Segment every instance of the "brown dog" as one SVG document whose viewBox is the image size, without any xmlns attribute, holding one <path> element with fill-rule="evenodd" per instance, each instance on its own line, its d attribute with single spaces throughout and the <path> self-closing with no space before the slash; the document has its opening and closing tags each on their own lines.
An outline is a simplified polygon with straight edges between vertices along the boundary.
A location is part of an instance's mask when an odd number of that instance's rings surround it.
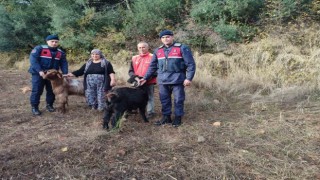
<svg viewBox="0 0 320 180">
<path fill-rule="evenodd" d="M 64 114 L 66 110 L 65 105 L 68 104 L 68 96 L 71 95 L 75 95 L 84 96 L 84 92 L 83 81 L 76 79 L 68 79 L 64 77 L 63 76 L 59 71 L 54 69 L 49 69 L 51 70 L 46 71 L 44 77 L 42 78 L 50 80 L 52 87 L 54 93 L 57 100 L 58 106 L 58 110 Z"/>
</svg>

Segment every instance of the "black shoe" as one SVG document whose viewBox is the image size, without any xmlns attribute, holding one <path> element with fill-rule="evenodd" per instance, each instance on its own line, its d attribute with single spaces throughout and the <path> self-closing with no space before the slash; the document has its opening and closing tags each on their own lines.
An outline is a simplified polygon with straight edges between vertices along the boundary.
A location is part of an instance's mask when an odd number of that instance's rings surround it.
<svg viewBox="0 0 320 180">
<path fill-rule="evenodd" d="M 155 122 L 155 125 L 159 126 L 167 123 L 172 123 L 171 117 L 167 115 L 163 115 L 161 120 Z"/>
<path fill-rule="evenodd" d="M 178 127 L 182 124 L 181 120 L 181 116 L 176 116 L 172 124 L 173 127 Z"/>
<path fill-rule="evenodd" d="M 50 112 L 54 112 L 55 110 L 53 106 L 49 104 L 47 104 L 46 109 Z"/>
<path fill-rule="evenodd" d="M 32 114 L 36 116 L 40 116 L 41 114 L 41 113 L 38 108 L 39 107 L 32 107 Z"/>
</svg>

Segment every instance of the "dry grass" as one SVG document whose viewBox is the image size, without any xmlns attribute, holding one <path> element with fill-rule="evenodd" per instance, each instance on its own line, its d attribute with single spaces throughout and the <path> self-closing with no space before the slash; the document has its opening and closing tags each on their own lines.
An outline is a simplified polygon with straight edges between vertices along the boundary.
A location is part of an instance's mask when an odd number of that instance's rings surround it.
<svg viewBox="0 0 320 180">
<path fill-rule="evenodd" d="M 319 63 L 319 32 L 306 29 L 303 34 L 305 48 L 298 46 L 285 34 L 276 38 L 271 37 L 250 44 L 234 46 L 224 53 L 199 55 L 195 53 L 198 70 L 192 86 L 187 88 L 187 99 L 185 103 L 186 114 L 183 119 L 183 125 L 177 129 L 167 125 L 159 128 L 151 124 L 160 117 L 160 101 L 156 97 L 156 106 L 157 118 L 151 119 L 151 123 L 143 123 L 139 115 L 132 115 L 124 120 L 120 129 L 107 131 L 101 129 L 102 113 L 90 110 L 86 108 L 84 99 L 76 97 L 69 98 L 68 112 L 64 114 L 46 112 L 43 98 L 41 102 L 41 110 L 45 113 L 40 117 L 32 117 L 30 110 L 28 92 L 24 95 L 19 88 L 30 85 L 30 76 L 25 70 L 0 70 L 0 87 L 2 91 L 0 95 L 0 161 L 0 179 L 202 179 L 320 179 L 320 140 L 320 127 L 319 118 L 320 110 L 319 79 L 318 75 Z M 122 61 L 118 64 L 113 60 L 119 85 L 126 85 L 128 65 Z M 70 70 L 75 70 L 83 64 L 70 66 Z"/>
<path fill-rule="evenodd" d="M 123 123 L 120 129 L 107 131 L 101 129 L 101 123 L 102 113 L 90 110 L 86 108 L 84 99 L 76 97 L 70 98 L 67 114 L 51 113 L 44 111 L 44 99 L 42 99 L 41 110 L 45 113 L 40 117 L 32 117 L 30 110 L 27 94 L 22 94 L 17 87 L 29 85 L 28 74 L 20 71 L 2 70 L 0 75 L 6 80 L 1 82 L 2 93 L 0 98 L 1 118 L 0 163 L 2 179 L 152 179 L 316 179 L 320 177 L 319 144 L 320 137 L 318 117 L 320 112 L 319 103 L 315 101 L 307 100 L 289 104 L 285 103 L 240 101 L 222 95 L 218 96 L 214 95 L 210 91 L 200 90 L 193 87 L 187 89 L 186 114 L 181 127 L 175 128 L 169 126 L 157 127 L 149 123 L 144 123 L 138 115 L 131 115 Z M 156 111 L 160 112 L 158 97 Z M 215 126 L 214 122 L 220 122 L 221 126 Z"/>
<path fill-rule="evenodd" d="M 306 29 L 298 35 L 302 36 L 294 40 L 290 35 L 295 32 L 285 33 L 280 36 L 269 35 L 269 37 L 256 42 L 234 46 L 230 46 L 229 50 L 221 53 L 213 54 L 206 54 L 200 55 L 195 52 L 195 56 L 198 69 L 195 79 L 195 83 L 196 87 L 208 89 L 213 89 L 218 93 L 224 93 L 231 96 L 260 98 L 268 96 L 275 97 L 274 100 L 278 100 L 279 88 L 282 93 L 286 94 L 287 89 L 289 95 L 293 88 L 298 92 L 304 91 L 292 96 L 287 96 L 286 99 L 295 99 L 299 95 L 304 95 L 319 90 L 319 44 L 319 31 L 315 30 L 319 26 L 313 26 L 313 28 Z M 301 41 L 304 46 L 296 45 Z"/>
</svg>

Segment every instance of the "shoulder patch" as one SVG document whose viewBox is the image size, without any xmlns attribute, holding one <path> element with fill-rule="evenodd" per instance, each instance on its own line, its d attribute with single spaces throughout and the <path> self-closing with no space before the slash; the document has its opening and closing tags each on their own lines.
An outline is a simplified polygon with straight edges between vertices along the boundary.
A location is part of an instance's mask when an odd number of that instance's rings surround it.
<svg viewBox="0 0 320 180">
<path fill-rule="evenodd" d="M 174 46 L 177 46 L 179 47 L 183 44 L 179 43 L 174 43 Z"/>
<path fill-rule="evenodd" d="M 38 50 L 34 49 L 30 52 L 32 53 L 36 53 L 37 51 Z"/>
<path fill-rule="evenodd" d="M 164 45 L 160 45 L 162 46 L 159 46 L 159 48 L 163 48 Z"/>
</svg>

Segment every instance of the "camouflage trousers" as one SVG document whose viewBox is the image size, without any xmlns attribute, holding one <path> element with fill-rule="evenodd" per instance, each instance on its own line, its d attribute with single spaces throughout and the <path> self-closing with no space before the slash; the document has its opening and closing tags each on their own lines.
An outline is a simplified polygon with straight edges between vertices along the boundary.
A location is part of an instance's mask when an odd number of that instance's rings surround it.
<svg viewBox="0 0 320 180">
<path fill-rule="evenodd" d="M 87 102 L 88 105 L 95 109 L 102 110 L 103 110 L 106 105 L 105 99 L 104 84 L 104 75 L 100 74 L 88 74 L 86 80 L 87 88 L 85 92 L 85 94 Z"/>
</svg>

